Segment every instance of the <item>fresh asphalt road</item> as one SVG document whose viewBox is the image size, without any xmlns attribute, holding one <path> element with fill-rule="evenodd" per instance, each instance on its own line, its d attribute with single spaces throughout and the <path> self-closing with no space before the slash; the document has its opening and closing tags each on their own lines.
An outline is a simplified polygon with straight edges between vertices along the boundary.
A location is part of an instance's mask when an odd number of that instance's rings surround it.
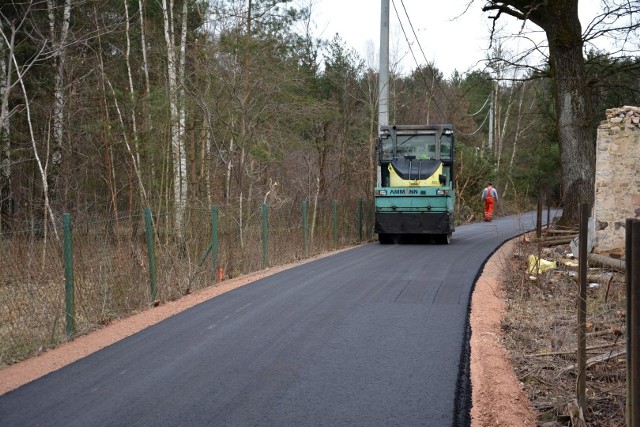
<svg viewBox="0 0 640 427">
<path fill-rule="evenodd" d="M 472 287 L 487 258 L 505 241 L 536 226 L 534 213 L 459 227 L 450 245 L 383 245 L 371 243 L 281 272 L 210 300 L 0 397 L 0 426 L 183 426 L 188 425 L 237 426 L 445 426 L 469 424 L 470 394 L 468 371 L 469 332 L 468 315 Z"/>
</svg>

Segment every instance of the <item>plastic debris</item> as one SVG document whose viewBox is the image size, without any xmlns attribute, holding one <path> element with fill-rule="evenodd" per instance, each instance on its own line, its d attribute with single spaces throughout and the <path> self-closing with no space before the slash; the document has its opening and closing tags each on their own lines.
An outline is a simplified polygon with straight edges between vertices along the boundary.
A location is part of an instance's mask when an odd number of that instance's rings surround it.
<svg viewBox="0 0 640 427">
<path fill-rule="evenodd" d="M 551 261 L 540 258 L 533 255 L 529 255 L 528 259 L 529 263 L 528 272 L 534 274 L 539 274 L 546 271 L 551 270 L 557 267 L 556 261 Z"/>
</svg>

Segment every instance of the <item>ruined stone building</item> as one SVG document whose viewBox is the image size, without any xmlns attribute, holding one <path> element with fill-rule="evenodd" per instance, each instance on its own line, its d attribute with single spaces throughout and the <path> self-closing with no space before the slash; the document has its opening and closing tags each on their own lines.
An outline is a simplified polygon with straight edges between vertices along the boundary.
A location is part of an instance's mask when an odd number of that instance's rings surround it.
<svg viewBox="0 0 640 427">
<path fill-rule="evenodd" d="M 613 252 L 620 252 L 624 248 L 625 236 L 625 222 L 627 218 L 633 218 L 640 219 L 640 107 L 625 106 L 621 108 L 610 109 L 606 111 L 606 120 L 602 121 L 597 131 L 594 222 L 595 230 L 595 245 L 594 252 L 598 253 Z"/>
</svg>

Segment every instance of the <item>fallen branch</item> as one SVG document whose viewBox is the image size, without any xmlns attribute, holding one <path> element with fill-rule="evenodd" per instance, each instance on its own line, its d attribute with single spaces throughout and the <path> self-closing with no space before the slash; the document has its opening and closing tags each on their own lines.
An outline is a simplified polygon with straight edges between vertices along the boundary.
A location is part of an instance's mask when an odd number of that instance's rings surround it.
<svg viewBox="0 0 640 427">
<path fill-rule="evenodd" d="M 587 275 L 587 282 L 592 283 L 596 283 L 604 285 L 609 285 L 613 279 L 613 275 L 598 275 L 591 274 Z M 571 277 L 576 283 L 579 279 L 577 275 Z"/>
<path fill-rule="evenodd" d="M 526 355 L 524 357 L 538 357 L 551 356 L 560 355 L 575 354 L 577 350 L 571 350 L 569 351 L 548 352 L 546 353 L 537 353 Z M 624 344 L 624 341 L 619 343 L 612 343 L 589 347 L 585 350 L 590 351 L 607 348 L 615 346 L 620 344 Z M 606 331 L 612 333 L 612 331 Z"/>
<path fill-rule="evenodd" d="M 626 268 L 625 265 L 625 261 L 609 257 L 596 254 L 588 254 L 588 260 L 590 265 L 600 267 L 608 267 L 620 272 L 625 272 Z"/>
<path fill-rule="evenodd" d="M 626 354 L 626 349 L 613 353 L 609 353 L 600 355 L 587 360 L 586 364 L 585 369 L 587 369 L 595 365 L 618 357 Z M 563 373 L 576 369 L 576 364 L 568 366 L 561 371 Z"/>
<path fill-rule="evenodd" d="M 585 335 L 589 338 L 597 337 L 606 335 L 611 334 L 618 336 L 622 335 L 623 333 L 620 329 L 616 328 L 611 328 L 613 329 L 604 330 L 593 332 L 588 333 Z"/>
<path fill-rule="evenodd" d="M 567 234 L 578 235 L 578 230 L 573 229 L 563 230 L 553 229 L 549 229 L 551 230 L 546 231 L 545 234 Z"/>
<path fill-rule="evenodd" d="M 572 238 L 566 237 L 561 237 L 563 238 L 543 239 L 534 239 L 533 242 L 535 243 L 539 243 L 545 245 L 556 245 L 567 244 L 571 242 Z"/>
</svg>

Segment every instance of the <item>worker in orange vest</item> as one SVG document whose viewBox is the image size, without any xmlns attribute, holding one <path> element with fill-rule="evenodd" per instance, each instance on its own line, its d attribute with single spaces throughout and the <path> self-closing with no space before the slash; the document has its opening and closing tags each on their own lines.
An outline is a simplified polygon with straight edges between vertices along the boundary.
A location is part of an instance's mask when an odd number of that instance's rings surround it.
<svg viewBox="0 0 640 427">
<path fill-rule="evenodd" d="M 492 219 L 494 207 L 495 204 L 498 200 L 498 195 L 496 189 L 493 187 L 491 182 L 489 182 L 487 187 L 483 190 L 482 197 L 482 201 L 484 205 L 484 221 L 491 221 Z"/>
</svg>

